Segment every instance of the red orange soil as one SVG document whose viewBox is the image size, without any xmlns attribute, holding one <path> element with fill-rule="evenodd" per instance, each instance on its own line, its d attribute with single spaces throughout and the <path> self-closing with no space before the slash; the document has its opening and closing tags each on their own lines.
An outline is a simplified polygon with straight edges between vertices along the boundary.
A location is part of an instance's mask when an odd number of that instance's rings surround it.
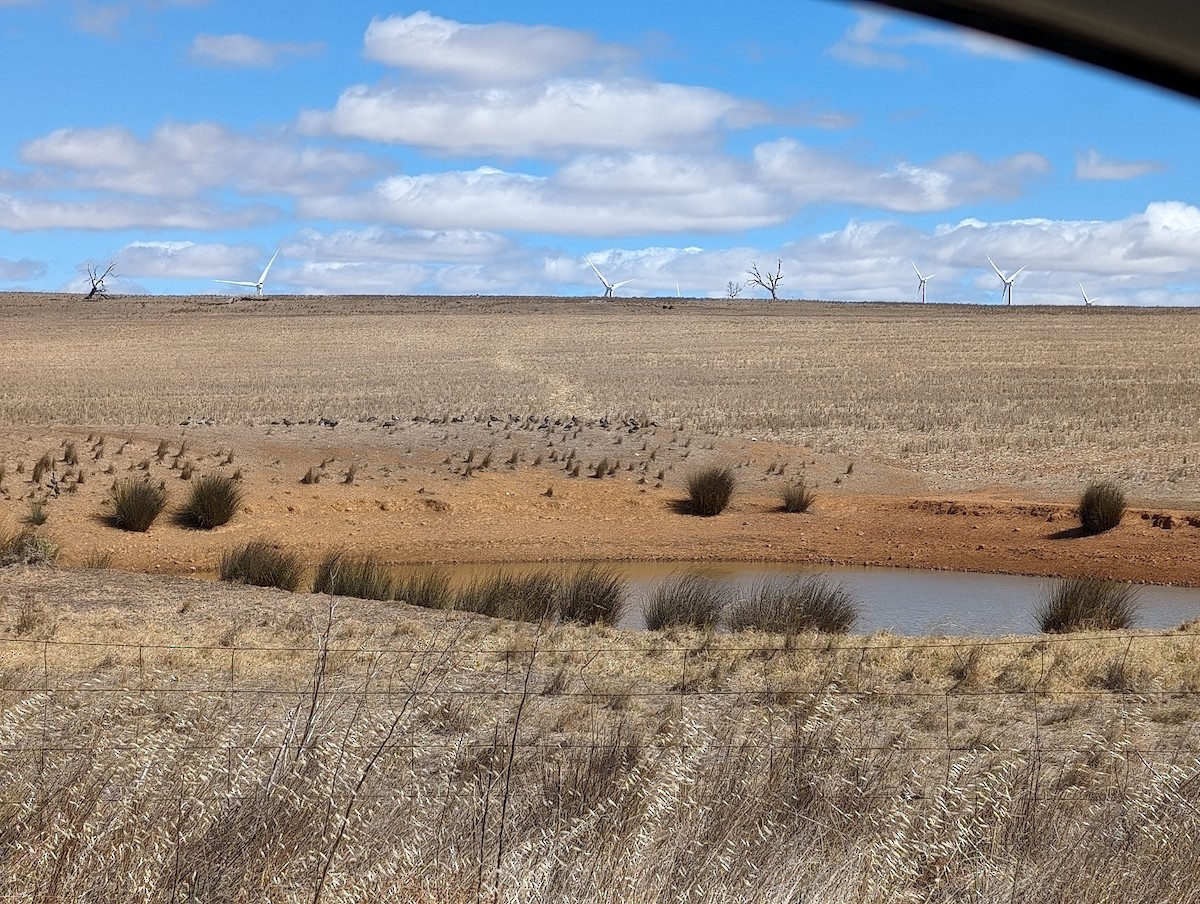
<svg viewBox="0 0 1200 904">
<path fill-rule="evenodd" d="M 61 545 L 64 565 L 81 564 L 96 553 L 108 554 L 117 568 L 160 573 L 212 573 L 223 550 L 260 536 L 288 544 L 313 561 L 331 547 L 375 553 L 394 563 L 519 562 L 590 560 L 754 560 L 891 566 L 1042 575 L 1096 575 L 1143 582 L 1200 585 L 1200 528 L 1189 525 L 1191 511 L 1132 508 L 1119 528 L 1098 537 L 1078 537 L 1069 492 L 1054 499 L 1024 497 L 1018 489 L 999 487 L 968 493 L 942 491 L 918 475 L 882 462 L 845 460 L 783 445 L 685 435 L 664 428 L 582 425 L 576 430 L 506 420 L 493 423 L 285 425 L 228 428 L 11 430 L 0 438 L 0 458 L 7 466 L 0 516 L 11 528 L 28 513 L 30 501 L 47 495 L 48 530 Z M 211 532 L 188 530 L 163 517 L 147 534 L 126 533 L 107 524 L 104 500 L 115 477 L 143 475 L 166 482 L 173 505 L 183 501 L 189 485 L 179 474 L 188 461 L 197 473 L 241 471 L 245 508 L 231 524 Z M 710 462 L 729 463 L 738 471 L 739 491 L 731 508 L 715 518 L 701 518 L 679 512 L 687 471 Z M 779 511 L 779 489 L 800 476 L 817 488 L 816 504 L 804 515 Z M 30 480 L 33 462 L 46 451 L 55 450 L 58 492 Z M 72 468 L 60 460 L 66 443 L 75 441 L 81 465 Z M 615 468 L 611 476 L 590 477 L 603 457 Z M 573 449 L 581 470 L 574 478 L 562 463 Z M 322 477 L 316 484 L 300 483 L 309 468 Z M 161 439 L 171 447 L 160 461 L 155 452 Z M 477 469 L 490 450 L 489 466 Z"/>
</svg>

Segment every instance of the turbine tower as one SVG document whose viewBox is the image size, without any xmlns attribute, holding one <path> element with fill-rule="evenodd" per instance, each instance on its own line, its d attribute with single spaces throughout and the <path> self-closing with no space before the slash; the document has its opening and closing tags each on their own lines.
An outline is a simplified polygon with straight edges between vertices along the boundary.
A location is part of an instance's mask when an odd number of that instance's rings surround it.
<svg viewBox="0 0 1200 904">
<path fill-rule="evenodd" d="M 604 298 L 610 298 L 614 297 L 614 291 L 622 286 L 639 278 L 635 277 L 615 283 L 610 283 L 593 263 L 590 258 L 585 256 L 585 258 L 604 286 L 605 288 Z"/>
<path fill-rule="evenodd" d="M 1016 271 L 1010 276 L 1006 276 L 996 265 L 989 256 L 987 258 L 993 269 L 1001 279 L 1003 284 L 1002 293 L 1002 302 L 1007 297 L 1007 305 L 1012 306 L 1012 293 L 1013 283 L 1017 275 L 1027 267 L 1023 266 Z"/>
<path fill-rule="evenodd" d="M 910 259 L 910 263 L 919 279 L 919 284 L 916 297 L 919 298 L 921 303 L 926 303 L 926 283 L 933 276 L 923 276 L 915 264 Z"/>
<path fill-rule="evenodd" d="M 1083 288 L 1081 282 L 1079 286 L 1083 299 L 1085 306 L 1088 307 L 1092 306 L 1098 299 L 1094 298 L 1089 298 Z"/>
<path fill-rule="evenodd" d="M 216 279 L 212 280 L 221 283 L 242 286 L 256 289 L 257 296 L 261 298 L 264 294 L 263 287 L 268 273 L 275 260 L 279 252 L 278 248 L 262 272 L 257 282 L 239 281 Z"/>
</svg>

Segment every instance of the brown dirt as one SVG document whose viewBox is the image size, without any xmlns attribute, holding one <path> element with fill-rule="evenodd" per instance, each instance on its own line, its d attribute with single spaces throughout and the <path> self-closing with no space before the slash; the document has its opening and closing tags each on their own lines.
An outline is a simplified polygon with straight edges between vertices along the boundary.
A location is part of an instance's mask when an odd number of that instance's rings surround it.
<svg viewBox="0 0 1200 904">
<path fill-rule="evenodd" d="M 392 563 L 526 562 L 592 560 L 755 560 L 886 566 L 1057 576 L 1088 574 L 1144 582 L 1200 586 L 1200 528 L 1190 525 L 1191 510 L 1132 509 L 1118 528 L 1098 537 L 1079 537 L 1069 498 L 1035 498 L 1003 485 L 965 493 L 938 492 L 911 471 L 868 460 L 857 461 L 778 443 L 688 435 L 670 428 L 582 425 L 575 429 L 506 420 L 492 422 L 247 426 L 107 431 L 86 428 L 10 429 L 0 435 L 0 459 L 7 464 L 0 518 L 12 529 L 28 513 L 31 498 L 47 496 L 47 530 L 62 547 L 64 565 L 80 565 L 97 553 L 108 554 L 114 567 L 151 573 L 212 575 L 223 550 L 258 536 L 290 544 L 312 562 L 333 547 L 378 554 Z M 188 461 L 198 474 L 240 472 L 246 495 L 243 510 L 229 525 L 210 532 L 186 529 L 164 516 L 145 535 L 121 531 L 107 523 L 105 499 L 115 477 L 146 474 L 168 486 L 171 507 L 182 503 L 189 485 L 179 474 Z M 739 474 L 739 491 L 731 508 L 717 517 L 701 518 L 680 511 L 687 471 L 711 461 L 732 464 Z M 817 502 L 806 514 L 785 514 L 779 510 L 779 491 L 800 475 L 817 488 Z M 33 463 L 48 449 L 56 452 L 57 497 L 45 477 L 38 487 L 30 480 Z M 76 443 L 85 482 L 61 460 L 66 443 Z M 561 459 L 575 449 L 581 476 L 570 478 Z M 611 476 L 590 477 L 602 458 L 619 464 Z M 322 476 L 317 484 L 300 483 L 309 468 Z M 160 462 L 155 453 L 162 439 L 171 447 Z M 490 465 L 477 469 L 490 449 Z"/>
</svg>

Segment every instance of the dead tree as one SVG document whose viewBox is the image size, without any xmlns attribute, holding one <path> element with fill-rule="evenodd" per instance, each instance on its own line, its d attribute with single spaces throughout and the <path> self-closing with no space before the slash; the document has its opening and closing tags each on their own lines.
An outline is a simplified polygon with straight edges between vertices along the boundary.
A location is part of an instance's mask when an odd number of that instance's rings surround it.
<svg viewBox="0 0 1200 904">
<path fill-rule="evenodd" d="M 732 299 L 738 297 L 743 289 L 743 284 L 735 282 L 731 280 L 727 284 L 727 296 Z"/>
<path fill-rule="evenodd" d="M 758 286 L 769 291 L 773 301 L 778 300 L 777 291 L 782 279 L 782 262 L 780 258 L 777 262 L 777 267 L 774 275 L 770 271 L 760 272 L 756 261 L 752 262 L 751 269 L 747 271 L 749 284 Z"/>
<path fill-rule="evenodd" d="M 109 292 L 104 281 L 110 276 L 119 276 L 114 272 L 116 263 L 112 260 L 102 272 L 96 264 L 89 261 L 86 265 L 86 272 L 91 285 L 90 291 L 86 296 L 85 300 L 90 300 L 96 297 L 106 297 Z"/>
</svg>

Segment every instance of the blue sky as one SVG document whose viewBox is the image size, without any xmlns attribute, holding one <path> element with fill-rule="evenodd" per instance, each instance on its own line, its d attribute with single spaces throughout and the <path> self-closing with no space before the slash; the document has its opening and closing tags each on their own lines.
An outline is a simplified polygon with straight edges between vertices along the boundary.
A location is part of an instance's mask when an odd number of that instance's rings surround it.
<svg viewBox="0 0 1200 904">
<path fill-rule="evenodd" d="M 618 294 L 724 296 L 739 283 L 743 298 L 766 295 L 745 282 L 749 265 L 782 269 L 781 297 L 912 301 L 918 284 L 910 260 L 929 275 L 928 300 L 999 303 L 1001 285 L 986 256 L 1016 277 L 1015 303 L 1081 304 L 1079 283 L 1102 304 L 1200 304 L 1199 106 L 1192 101 L 1003 41 L 864 5 L 820 0 L 785 2 L 446 2 L 426 7 L 222 0 L 0 0 L 0 62 L 6 127 L 0 140 L 0 290 L 77 290 L 86 263 L 116 261 L 118 291 L 183 294 L 227 292 L 212 279 L 253 280 L 278 247 L 267 293 L 595 294 L 602 289 L 585 255 L 612 281 L 637 278 Z"/>
</svg>

